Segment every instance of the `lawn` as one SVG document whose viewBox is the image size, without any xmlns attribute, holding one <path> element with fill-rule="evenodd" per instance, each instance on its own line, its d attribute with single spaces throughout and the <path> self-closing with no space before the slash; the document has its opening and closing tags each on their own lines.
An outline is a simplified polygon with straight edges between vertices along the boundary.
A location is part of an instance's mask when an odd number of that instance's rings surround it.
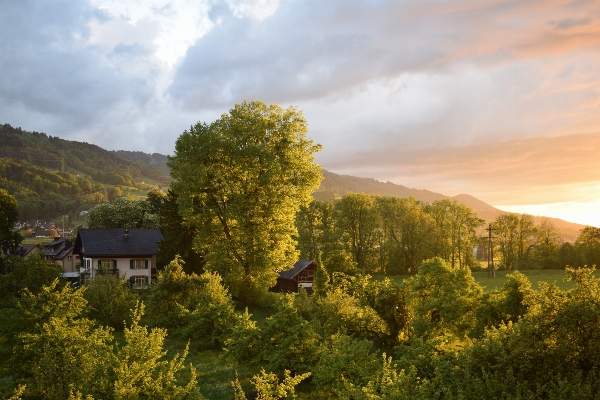
<svg viewBox="0 0 600 400">
<path fill-rule="evenodd" d="M 564 280 L 566 274 L 564 270 L 524 270 L 519 272 L 521 272 L 529 279 L 532 285 L 532 288 L 537 289 L 539 282 L 555 283 L 560 289 L 565 290 L 572 288 L 574 284 L 572 281 L 566 282 Z M 485 291 L 490 291 L 494 289 L 500 289 L 506 281 L 506 277 L 507 271 L 496 271 L 496 278 L 487 278 L 487 272 L 482 272 L 474 272 L 473 275 L 478 284 L 482 286 Z M 397 284 L 401 284 L 403 280 L 407 278 L 407 275 L 397 275 L 395 276 L 388 276 Z M 596 270 L 594 274 L 595 277 L 600 278 L 600 271 Z"/>
</svg>

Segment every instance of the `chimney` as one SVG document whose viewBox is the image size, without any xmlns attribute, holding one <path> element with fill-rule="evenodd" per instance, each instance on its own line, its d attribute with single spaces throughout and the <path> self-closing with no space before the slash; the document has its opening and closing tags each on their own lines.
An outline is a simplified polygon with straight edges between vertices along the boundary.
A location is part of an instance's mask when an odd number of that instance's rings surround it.
<svg viewBox="0 0 600 400">
<path fill-rule="evenodd" d="M 128 236 L 129 232 L 128 229 L 125 229 L 124 238 L 126 240 L 128 240 Z"/>
</svg>

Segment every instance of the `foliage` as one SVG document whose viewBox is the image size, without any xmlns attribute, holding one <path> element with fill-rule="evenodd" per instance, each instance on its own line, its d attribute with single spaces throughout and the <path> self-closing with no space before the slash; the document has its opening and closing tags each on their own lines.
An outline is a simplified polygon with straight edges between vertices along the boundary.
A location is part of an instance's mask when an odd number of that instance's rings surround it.
<svg viewBox="0 0 600 400">
<path fill-rule="evenodd" d="M 19 381 L 26 384 L 25 397 L 39 397 L 51 399 L 65 399 L 73 389 L 86 394 L 103 394 L 110 388 L 110 370 L 114 359 L 110 353 L 109 343 L 113 339 L 108 328 L 95 328 L 93 321 L 80 317 L 86 305 L 82 290 L 75 290 L 67 285 L 59 291 L 55 289 L 59 281 L 55 281 L 52 285 L 43 287 L 37 295 L 26 290 L 24 296 L 19 301 L 19 307 L 25 318 L 31 322 L 26 325 L 26 331 L 18 335 L 18 343 L 14 348 L 12 364 L 13 370 Z"/>
<path fill-rule="evenodd" d="M 380 265 L 384 275 L 389 271 L 400 273 L 414 272 L 423 260 L 433 256 L 432 249 L 436 225 L 433 216 L 427 212 L 424 204 L 418 201 L 413 197 L 405 198 L 381 197 L 376 199 L 381 215 L 382 224 L 380 246 Z"/>
<path fill-rule="evenodd" d="M 6 124 L 0 125 L 0 187 L 17 197 L 20 216 L 24 220 L 39 218 L 47 219 L 96 204 L 108 200 L 109 195 L 116 196 L 120 186 L 135 186 L 134 181 L 153 179 L 166 186 L 170 181 L 169 177 L 144 163 L 122 158 L 91 144 L 65 140 L 42 133 L 24 131 Z"/>
<path fill-rule="evenodd" d="M 347 381 L 344 391 L 338 396 L 341 398 L 350 398 L 360 400 L 390 399 L 407 400 L 415 398 L 415 392 L 419 389 L 414 367 L 408 370 L 408 374 L 405 370 L 397 371 L 392 361 L 392 357 L 388 358 L 384 352 L 382 366 L 365 386 L 357 386 Z"/>
<path fill-rule="evenodd" d="M 190 378 L 188 382 L 180 386 L 176 374 L 183 369 L 188 350 L 174 356 L 168 361 L 163 359 L 168 352 L 164 349 L 164 342 L 166 335 L 166 330 L 157 328 L 150 331 L 144 326 L 140 326 L 139 322 L 144 312 L 144 304 L 137 306 L 133 313 L 131 326 L 124 330 L 126 344 L 118 350 L 116 357 L 118 361 L 114 369 L 115 376 L 114 387 L 115 398 L 122 399 L 136 398 L 159 399 L 202 399 L 196 384 L 196 373 L 194 367 L 190 365 Z"/>
<path fill-rule="evenodd" d="M 151 203 L 146 200 L 134 200 L 122 197 L 117 199 L 111 203 L 103 203 L 94 208 L 89 214 L 87 222 L 89 228 L 136 228 L 159 229 L 160 225 L 159 215 L 154 213 L 152 207 Z"/>
<path fill-rule="evenodd" d="M 364 273 L 372 273 L 377 271 L 376 256 L 374 251 L 374 247 L 378 239 L 379 215 L 376 208 L 374 197 L 361 194 L 348 194 L 335 203 L 334 212 L 336 222 L 336 226 L 340 231 L 340 240 L 344 247 L 352 256 L 352 260 L 356 263 L 358 269 Z"/>
<path fill-rule="evenodd" d="M 276 374 L 268 373 L 263 369 L 261 369 L 261 373 L 252 377 L 252 382 L 255 388 L 257 395 L 256 399 L 261 400 L 295 399 L 295 386 L 303 380 L 310 376 L 310 372 L 292 377 L 287 369 L 284 373 L 284 379 L 280 383 L 280 381 Z M 235 400 L 246 400 L 247 398 L 236 376 L 236 381 L 231 383 L 234 390 Z"/>
<path fill-rule="evenodd" d="M 484 294 L 476 311 L 477 317 L 477 324 L 470 334 L 473 337 L 481 337 L 486 329 L 494 326 L 496 327 L 503 323 L 516 322 L 527 313 L 528 307 L 524 302 L 525 298 L 529 297 L 533 292 L 530 282 L 526 276 L 516 270 L 515 272 L 506 275 L 507 280 L 500 291 L 495 290 L 489 293 Z"/>
<path fill-rule="evenodd" d="M 88 303 L 88 315 L 91 319 L 95 319 L 102 325 L 118 329 L 122 329 L 124 325 L 131 325 L 131 311 L 139 300 L 139 296 L 131 290 L 130 285 L 124 279 L 120 279 L 115 276 L 110 274 L 104 275 L 98 274 L 95 278 L 87 283 L 84 297 Z"/>
<path fill-rule="evenodd" d="M 475 315 L 478 300 L 483 292 L 472 276 L 469 269 L 457 270 L 453 269 L 440 258 L 433 258 L 422 263 L 418 273 L 405 281 L 405 290 L 407 302 L 414 313 L 412 324 L 414 332 L 417 336 L 429 337 L 449 333 L 459 336 L 463 335 L 469 330 L 473 328 L 476 322 Z"/>
<path fill-rule="evenodd" d="M 377 371 L 379 366 L 379 361 L 377 356 L 372 352 L 373 346 L 372 341 L 355 339 L 341 332 L 330 336 L 328 340 L 324 343 L 319 360 L 314 369 L 314 374 L 313 383 L 327 392 L 336 393 L 344 392 L 343 391 L 347 382 L 359 387 L 366 386 L 369 381 Z"/>
<path fill-rule="evenodd" d="M 44 286 L 50 285 L 55 279 L 59 279 L 60 275 L 63 271 L 61 266 L 56 263 L 46 261 L 41 253 L 35 253 L 26 258 L 16 257 L 9 257 L 5 262 L 5 273 L 0 275 L 0 307 L 13 307 L 15 299 L 21 297 L 22 292 L 26 289 L 30 292 L 36 294 L 40 292 Z"/>
<path fill-rule="evenodd" d="M 158 281 L 152 286 L 148 300 L 150 313 L 155 325 L 173 329 L 178 336 L 187 339 L 207 338 L 213 340 L 218 344 L 226 338 L 237 321 L 232 301 L 227 289 L 223 286 L 221 277 L 213 272 L 206 272 L 200 275 L 193 274 L 189 275 L 185 274 L 182 267 L 183 261 L 177 256 L 164 270 L 159 272 Z"/>
<path fill-rule="evenodd" d="M 300 316 L 294 305 L 294 294 L 282 295 L 275 314 L 267 318 L 260 328 L 251 319 L 247 312 L 242 316 L 238 325 L 233 331 L 230 338 L 226 343 L 227 348 L 229 353 L 240 362 L 257 365 L 262 365 L 275 372 L 281 373 L 288 370 L 298 373 L 310 371 L 317 361 L 319 356 L 321 336 L 317 333 L 315 327 Z"/>
<path fill-rule="evenodd" d="M 198 230 L 185 222 L 178 211 L 177 199 L 178 195 L 169 189 L 166 196 L 161 205 L 161 211 L 160 215 L 161 225 L 161 230 L 165 240 L 159 244 L 159 251 L 157 257 L 157 264 L 161 267 L 168 264 L 178 256 L 182 258 L 184 270 L 188 273 L 194 273 L 198 274 L 203 271 L 204 263 L 204 258 L 193 249 L 193 241 Z"/>
<path fill-rule="evenodd" d="M 2 272 L 3 262 L 1 259 L 4 259 L 7 255 L 15 253 L 16 249 L 24 238 L 18 232 L 14 232 L 13 229 L 14 224 L 18 221 L 18 216 L 17 203 L 16 199 L 5 190 L 0 188 L 0 273 Z"/>
<path fill-rule="evenodd" d="M 163 360 L 168 353 L 164 349 L 165 329 L 155 329 L 148 333 L 148 328 L 138 325 L 143 313 L 143 305 L 135 305 L 131 325 L 125 328 L 124 335 L 125 343 L 121 346 L 116 346 L 110 328 L 96 326 L 96 322 L 83 316 L 88 303 L 83 296 L 86 288 L 75 289 L 67 285 L 58 290 L 56 281 L 48 286 L 44 286 L 37 295 L 26 290 L 18 302 L 23 318 L 30 321 L 18 335 L 11 360 L 10 369 L 17 382 L 25 386 L 24 398 L 64 399 L 69 398 L 96 398 L 119 399 L 123 398 L 200 399 L 194 369 L 190 368 L 190 377 L 187 383 L 180 385 L 179 372 L 183 370 L 183 363 L 188 351 L 172 356 L 170 360 Z"/>
<path fill-rule="evenodd" d="M 283 109 L 275 105 L 268 106 L 260 101 L 247 101 L 239 104 L 211 124 L 197 123 L 177 139 L 175 154 L 168 163 L 175 180 L 170 188 L 178 195 L 179 212 L 185 223 L 198 229 L 193 246 L 198 253 L 206 255 L 206 268 L 220 273 L 231 292 L 248 303 L 274 285 L 278 272 L 287 269 L 297 261 L 296 243 L 291 237 L 296 234 L 294 218 L 300 207 L 309 203 L 311 193 L 318 185 L 321 178 L 319 166 L 314 163 L 313 154 L 321 148 L 306 138 L 307 124 L 301 113 L 293 108 Z"/>
<path fill-rule="evenodd" d="M 390 333 L 389 328 L 385 321 L 381 318 L 373 308 L 367 305 L 361 305 L 358 298 L 353 296 L 342 290 L 342 288 L 337 287 L 329 290 L 325 296 L 316 299 L 316 309 L 317 317 L 321 323 L 324 332 L 329 335 L 334 334 L 342 329 L 355 336 L 380 341 Z"/>
</svg>

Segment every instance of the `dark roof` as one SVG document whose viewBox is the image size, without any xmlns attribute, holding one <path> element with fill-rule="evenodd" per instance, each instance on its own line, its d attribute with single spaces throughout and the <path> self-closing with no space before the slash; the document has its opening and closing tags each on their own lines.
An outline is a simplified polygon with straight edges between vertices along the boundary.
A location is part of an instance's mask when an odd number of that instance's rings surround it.
<svg viewBox="0 0 600 400">
<path fill-rule="evenodd" d="M 285 271 L 280 272 L 279 277 L 279 278 L 288 279 L 292 279 L 298 274 L 314 262 L 315 261 L 309 260 L 300 260 L 294 264 L 293 268 L 290 269 Z"/>
<path fill-rule="evenodd" d="M 125 237 L 125 229 L 118 228 L 116 229 L 80 229 L 76 240 L 74 253 L 80 254 L 82 245 L 86 256 L 124 257 L 125 256 L 150 256 L 158 253 L 158 247 L 157 243 L 165 239 L 159 229 L 129 229 L 127 240 Z"/>
<path fill-rule="evenodd" d="M 22 244 L 17 248 L 16 255 L 23 257 L 29 254 L 32 250 L 36 248 L 38 246 L 35 244 Z"/>
<path fill-rule="evenodd" d="M 58 259 L 62 260 L 66 256 L 68 255 L 73 248 L 72 242 L 65 238 L 57 237 L 53 241 L 49 243 L 44 246 L 45 249 L 44 254 L 45 256 L 50 257 L 54 259 Z"/>
</svg>

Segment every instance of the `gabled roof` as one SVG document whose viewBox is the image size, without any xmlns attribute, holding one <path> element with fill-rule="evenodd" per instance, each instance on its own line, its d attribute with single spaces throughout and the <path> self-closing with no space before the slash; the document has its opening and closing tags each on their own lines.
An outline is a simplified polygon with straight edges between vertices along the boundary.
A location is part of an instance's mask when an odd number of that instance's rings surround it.
<svg viewBox="0 0 600 400">
<path fill-rule="evenodd" d="M 44 246 L 44 255 L 51 258 L 55 259 L 59 259 L 61 260 L 70 253 L 73 248 L 72 242 L 65 238 L 57 237 L 53 241 L 49 243 Z"/>
<path fill-rule="evenodd" d="M 16 255 L 23 257 L 27 255 L 38 246 L 35 244 L 22 244 L 17 248 L 16 253 Z"/>
<path fill-rule="evenodd" d="M 292 279 L 298 274 L 310 265 L 314 263 L 314 261 L 310 260 L 300 260 L 294 264 L 293 268 L 290 269 L 285 271 L 280 272 L 279 277 L 279 278 L 288 279 Z"/>
<path fill-rule="evenodd" d="M 127 239 L 125 236 L 125 229 L 118 228 L 116 229 L 80 229 L 76 240 L 74 253 L 81 254 L 82 247 L 87 257 L 115 257 L 138 256 L 151 256 L 158 254 L 158 242 L 165 240 L 159 229 L 128 229 Z"/>
</svg>

